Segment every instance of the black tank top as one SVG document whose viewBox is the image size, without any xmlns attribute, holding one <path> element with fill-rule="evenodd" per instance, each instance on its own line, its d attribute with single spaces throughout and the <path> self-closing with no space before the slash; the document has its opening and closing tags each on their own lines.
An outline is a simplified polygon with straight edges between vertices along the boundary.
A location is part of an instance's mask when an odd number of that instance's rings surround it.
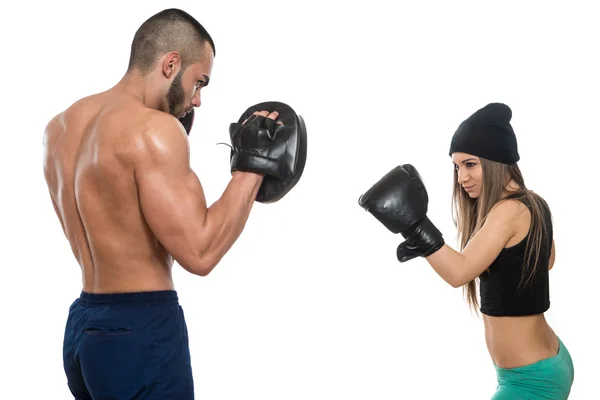
<svg viewBox="0 0 600 400">
<path fill-rule="evenodd" d="M 546 221 L 548 229 L 542 238 L 543 242 L 540 248 L 540 252 L 534 275 L 527 284 L 521 282 L 527 256 L 526 249 L 530 234 L 518 244 L 508 248 L 504 248 L 489 268 L 480 275 L 480 287 L 481 305 L 480 310 L 483 314 L 491 316 L 523 316 L 543 313 L 550 308 L 549 291 L 549 273 L 548 266 L 551 252 L 553 232 L 551 214 L 547 204 L 543 201 Z M 520 201 L 531 210 L 531 206 L 527 199 L 512 195 L 508 197 Z M 534 252 L 531 262 L 535 262 L 535 254 Z"/>
</svg>

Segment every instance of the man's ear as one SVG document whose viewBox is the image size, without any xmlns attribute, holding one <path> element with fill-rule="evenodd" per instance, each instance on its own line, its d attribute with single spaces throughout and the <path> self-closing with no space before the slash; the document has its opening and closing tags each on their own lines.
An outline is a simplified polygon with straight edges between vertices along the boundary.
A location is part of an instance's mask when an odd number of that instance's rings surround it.
<svg viewBox="0 0 600 400">
<path fill-rule="evenodd" d="M 168 79 L 177 74 L 178 71 L 181 65 L 181 58 L 179 53 L 175 51 L 167 53 L 163 60 L 162 69 L 163 75 Z"/>
</svg>

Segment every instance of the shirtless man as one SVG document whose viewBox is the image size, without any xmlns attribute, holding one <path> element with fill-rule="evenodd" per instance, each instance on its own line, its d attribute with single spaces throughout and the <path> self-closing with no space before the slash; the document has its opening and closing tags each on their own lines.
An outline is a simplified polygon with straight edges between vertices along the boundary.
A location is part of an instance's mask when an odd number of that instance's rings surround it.
<svg viewBox="0 0 600 400">
<path fill-rule="evenodd" d="M 139 27 L 132 44 L 129 67 L 123 78 L 109 90 L 79 100 L 48 123 L 44 135 L 44 172 L 54 208 L 82 273 L 82 293 L 70 307 L 65 333 L 63 355 L 69 389 L 76 399 L 194 399 L 194 392 L 186 323 L 172 280 L 171 270 L 174 260 L 190 273 L 203 276 L 209 274 L 242 233 L 264 175 L 236 170 L 222 196 L 208 208 L 200 181 L 191 168 L 187 136 L 192 125 L 185 116 L 200 106 L 200 90 L 209 84 L 215 50 L 213 40 L 197 20 L 181 10 L 169 9 L 154 15 Z M 276 120 L 279 114 L 264 111 L 257 114 Z"/>
</svg>

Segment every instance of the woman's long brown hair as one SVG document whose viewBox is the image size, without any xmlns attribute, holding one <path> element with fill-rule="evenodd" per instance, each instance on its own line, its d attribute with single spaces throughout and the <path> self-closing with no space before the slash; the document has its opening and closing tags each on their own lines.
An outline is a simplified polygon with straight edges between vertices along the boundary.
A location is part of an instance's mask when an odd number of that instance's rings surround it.
<svg viewBox="0 0 600 400">
<path fill-rule="evenodd" d="M 530 283 L 534 275 L 542 246 L 549 228 L 547 223 L 546 216 L 549 211 L 547 204 L 541 197 L 526 187 L 522 174 L 517 164 L 508 165 L 480 158 L 482 170 L 483 184 L 481 194 L 478 199 L 471 199 L 458 182 L 458 171 L 454 170 L 454 182 L 452 202 L 453 219 L 458 232 L 457 236 L 461 252 L 465 248 L 468 242 L 483 225 L 491 209 L 506 197 L 507 184 L 512 180 L 518 185 L 519 189 L 510 193 L 512 198 L 522 201 L 526 204 L 530 205 L 531 221 L 525 253 L 526 258 L 519 287 L 523 287 Z M 473 310 L 478 313 L 479 303 L 477 293 L 478 277 L 463 287 L 468 303 Z"/>
</svg>

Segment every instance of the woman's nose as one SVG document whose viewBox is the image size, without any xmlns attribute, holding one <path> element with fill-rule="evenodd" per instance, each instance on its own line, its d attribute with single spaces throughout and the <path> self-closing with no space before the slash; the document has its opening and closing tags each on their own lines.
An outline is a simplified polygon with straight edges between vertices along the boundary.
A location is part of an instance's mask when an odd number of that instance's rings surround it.
<svg viewBox="0 0 600 400">
<path fill-rule="evenodd" d="M 458 173 L 458 181 L 461 185 L 469 180 L 469 177 L 466 171 L 459 169 L 457 173 Z"/>
</svg>

